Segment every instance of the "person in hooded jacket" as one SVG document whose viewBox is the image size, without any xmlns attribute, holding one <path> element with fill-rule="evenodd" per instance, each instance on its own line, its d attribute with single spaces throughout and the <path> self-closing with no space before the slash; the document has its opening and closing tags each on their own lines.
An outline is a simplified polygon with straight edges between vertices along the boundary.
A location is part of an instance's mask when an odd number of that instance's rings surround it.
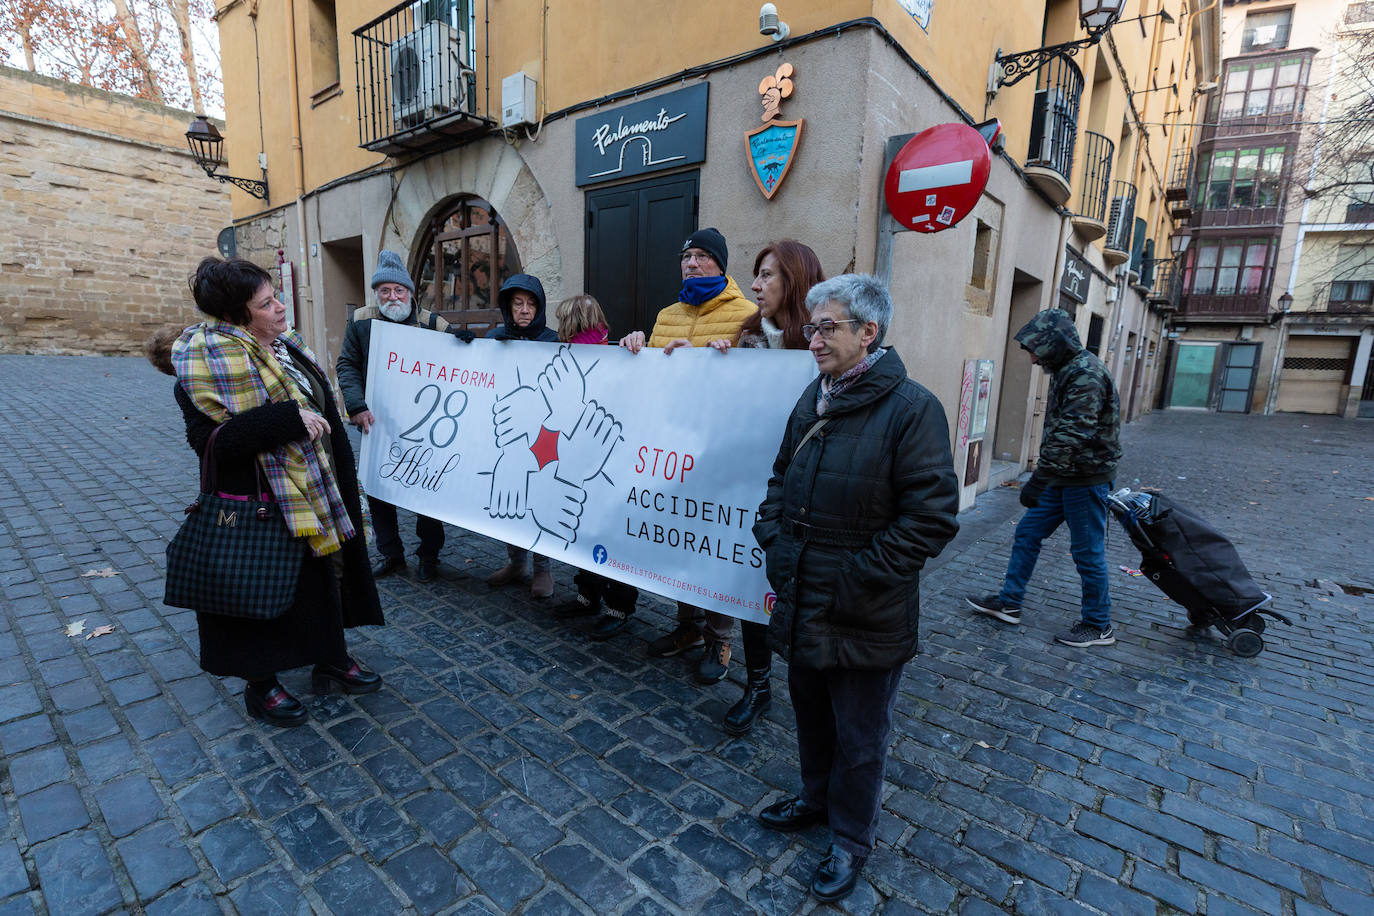
<svg viewBox="0 0 1374 916">
<path fill-rule="evenodd" d="M 503 283 L 498 293 L 498 302 L 503 318 L 503 323 L 490 330 L 485 337 L 500 340 L 521 340 L 559 342 L 558 332 L 546 326 L 546 300 L 542 283 L 530 274 L 514 274 Z M 499 587 L 521 581 L 525 578 L 527 549 L 507 544 L 508 564 L 490 575 L 486 581 L 490 587 Z M 535 553 L 533 557 L 533 575 L 530 588 L 531 597 L 546 599 L 552 595 L 553 589 L 551 562 L 548 557 Z"/>
<path fill-rule="evenodd" d="M 920 569 L 957 534 L 958 491 L 944 409 L 930 391 L 908 378 L 904 363 L 893 349 L 880 346 L 894 309 L 887 290 L 873 277 L 849 274 L 818 283 L 805 298 L 811 320 L 802 329 L 821 374 L 805 388 L 789 419 L 754 530 L 776 598 L 769 624 L 768 643 L 789 663 L 788 684 L 796 721 L 802 792 L 765 808 L 758 817 L 765 827 L 786 832 L 828 821 L 833 840 L 811 879 L 812 895 L 829 903 L 851 893 L 874 846 L 894 704 L 902 670 L 917 652 Z"/>
<path fill-rule="evenodd" d="M 440 331 L 452 330 L 444 318 L 416 304 L 414 283 L 397 252 L 382 249 L 378 257 L 378 266 L 370 281 L 377 304 L 355 310 L 350 317 L 336 366 L 337 376 L 348 420 L 367 435 L 376 421 L 366 399 L 366 386 L 371 334 L 374 320 Z M 373 568 L 374 577 L 382 577 L 406 568 L 404 546 L 400 536 L 396 505 L 368 495 L 368 504 L 380 559 Z M 415 530 L 419 541 L 417 552 L 417 578 L 423 582 L 432 582 L 438 577 L 438 556 L 445 542 L 443 522 L 417 513 Z"/>
<path fill-rule="evenodd" d="M 1121 453 L 1119 399 L 1108 370 L 1098 357 L 1083 347 L 1071 317 L 1059 308 L 1040 312 L 1015 334 L 1015 340 L 1051 378 L 1042 441 L 1035 472 L 1021 490 L 1020 501 L 1028 509 L 1016 528 L 1010 560 L 999 594 L 966 597 L 974 611 L 1012 625 L 1019 624 L 1025 591 L 1043 543 L 1063 522 L 1069 525 L 1071 553 L 1082 581 L 1081 620 L 1055 639 L 1066 646 L 1083 647 L 1114 644 L 1116 639 L 1110 616 L 1109 579 L 1105 553 L 1107 498 Z"/>
</svg>

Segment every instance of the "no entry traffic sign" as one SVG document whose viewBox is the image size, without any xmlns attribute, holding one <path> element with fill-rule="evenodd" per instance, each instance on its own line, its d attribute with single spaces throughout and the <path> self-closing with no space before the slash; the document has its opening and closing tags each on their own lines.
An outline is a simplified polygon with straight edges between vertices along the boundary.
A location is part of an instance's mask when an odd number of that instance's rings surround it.
<svg viewBox="0 0 1374 916">
<path fill-rule="evenodd" d="M 990 172 L 991 156 L 988 144 L 978 130 L 965 124 L 949 123 L 935 126 L 916 135 L 897 153 L 886 175 L 884 191 L 888 208 L 893 217 L 905 228 L 923 232 L 939 232 L 956 224 L 971 212 L 985 188 Z"/>
</svg>

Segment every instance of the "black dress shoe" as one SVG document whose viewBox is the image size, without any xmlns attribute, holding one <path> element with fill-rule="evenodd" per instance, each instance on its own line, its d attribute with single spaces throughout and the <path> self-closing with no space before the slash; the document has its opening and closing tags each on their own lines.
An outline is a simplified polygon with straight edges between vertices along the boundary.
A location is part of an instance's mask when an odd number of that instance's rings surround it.
<svg viewBox="0 0 1374 916">
<path fill-rule="evenodd" d="M 274 682 L 270 686 L 260 687 L 249 684 L 245 689 L 244 694 L 246 710 L 253 717 L 279 727 L 293 727 L 303 724 L 309 716 L 303 704 L 278 683 Z"/>
<path fill-rule="evenodd" d="M 347 669 L 324 664 L 316 665 L 312 674 L 312 683 L 316 693 L 329 693 L 336 685 L 348 694 L 367 694 L 379 690 L 382 684 L 382 678 L 375 673 L 364 669 L 354 661 Z"/>
<path fill-rule="evenodd" d="M 811 892 L 818 899 L 825 902 L 835 902 L 848 896 L 854 890 L 868 856 L 856 856 L 832 843 L 825 857 L 818 866 L 811 883 Z"/>
<path fill-rule="evenodd" d="M 404 558 L 388 557 L 383 557 L 374 565 L 372 571 L 374 578 L 381 578 L 394 572 L 406 569 L 406 562 Z"/>
<path fill-rule="evenodd" d="M 436 560 L 431 560 L 423 558 L 419 558 L 417 562 L 417 573 L 416 577 L 418 581 L 426 583 L 435 581 L 438 577 L 438 565 Z"/>
<path fill-rule="evenodd" d="M 793 796 L 766 808 L 759 815 L 759 819 L 763 826 L 776 831 L 791 832 L 828 821 L 828 813 L 825 808 L 808 806 L 799 796 Z"/>
</svg>

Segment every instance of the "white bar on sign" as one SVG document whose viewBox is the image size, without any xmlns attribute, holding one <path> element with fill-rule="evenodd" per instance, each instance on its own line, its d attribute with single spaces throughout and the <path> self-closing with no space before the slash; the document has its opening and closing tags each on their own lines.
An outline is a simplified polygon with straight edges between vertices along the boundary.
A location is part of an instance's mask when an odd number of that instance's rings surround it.
<svg viewBox="0 0 1374 916">
<path fill-rule="evenodd" d="M 971 178 L 973 159 L 905 170 L 899 173 L 898 193 L 953 186 L 970 183 Z"/>
</svg>

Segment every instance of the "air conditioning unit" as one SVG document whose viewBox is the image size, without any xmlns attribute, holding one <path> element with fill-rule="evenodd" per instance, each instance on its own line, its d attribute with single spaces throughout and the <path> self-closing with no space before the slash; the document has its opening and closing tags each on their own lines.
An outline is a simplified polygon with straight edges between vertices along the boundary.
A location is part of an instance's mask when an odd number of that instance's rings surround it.
<svg viewBox="0 0 1374 916">
<path fill-rule="evenodd" d="M 463 32 L 441 21 L 429 21 L 390 45 L 390 79 L 393 120 L 400 125 L 410 126 L 442 114 L 463 110 L 466 99 L 466 82 L 464 78 L 467 56 Z"/>
</svg>

